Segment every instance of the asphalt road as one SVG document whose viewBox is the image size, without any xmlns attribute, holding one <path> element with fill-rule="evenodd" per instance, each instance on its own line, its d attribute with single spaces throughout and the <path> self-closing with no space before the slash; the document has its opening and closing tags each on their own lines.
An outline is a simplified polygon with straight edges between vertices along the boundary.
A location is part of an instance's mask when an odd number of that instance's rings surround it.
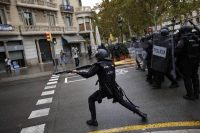
<svg viewBox="0 0 200 133">
<path fill-rule="evenodd" d="M 22 127 L 31 125 L 36 123 L 38 122 L 32 121 L 26 121 L 29 116 L 31 111 L 37 108 L 35 105 L 41 94 L 41 93 L 49 78 L 50 77 L 41 77 L 43 78 L 35 79 L 30 79 L 18 81 L 3 83 L 0 84 L 0 133 L 19 133 L 22 128 Z"/>
<path fill-rule="evenodd" d="M 166 78 L 162 89 L 157 90 L 151 89 L 151 87 L 145 80 L 145 72 L 136 71 L 134 67 L 130 67 L 117 70 L 117 81 L 124 90 L 129 98 L 137 105 L 140 106 L 140 109 L 148 114 L 148 121 L 144 122 L 139 117 L 117 103 L 113 105 L 112 100 L 104 99 L 101 104 L 96 103 L 97 118 L 99 125 L 98 127 L 91 127 L 85 124 L 86 120 L 90 119 L 90 113 L 88 107 L 88 97 L 99 88 L 95 85 L 97 78 L 96 76 L 89 79 L 84 79 L 77 75 L 63 74 L 56 78 L 54 76 L 16 82 L 0 85 L 0 103 L 1 107 L 0 112 L 0 133 L 29 133 L 28 131 L 33 131 L 35 126 L 38 130 L 38 131 L 30 133 L 84 133 L 106 129 L 109 129 L 127 126 L 159 123 L 166 122 L 173 122 L 196 121 L 200 121 L 200 100 L 194 101 L 188 101 L 183 99 L 182 97 L 185 93 L 182 81 L 180 83 L 180 87 L 175 89 L 168 88 L 169 84 L 170 84 Z M 139 130 L 138 132 L 175 129 L 181 129 L 173 125 L 171 128 L 153 129 Z M 39 99 L 44 99 L 46 98 L 52 98 L 52 102 L 36 105 Z M 39 112 L 34 114 L 35 110 L 47 109 L 41 113 Z M 48 95 L 42 95 L 43 93 L 49 91 Z M 46 86 L 52 86 L 49 88 Z M 49 92 L 53 90 L 53 93 Z M 189 128 L 188 126 L 183 128 Z M 200 128 L 199 126 L 194 128 Z"/>
</svg>

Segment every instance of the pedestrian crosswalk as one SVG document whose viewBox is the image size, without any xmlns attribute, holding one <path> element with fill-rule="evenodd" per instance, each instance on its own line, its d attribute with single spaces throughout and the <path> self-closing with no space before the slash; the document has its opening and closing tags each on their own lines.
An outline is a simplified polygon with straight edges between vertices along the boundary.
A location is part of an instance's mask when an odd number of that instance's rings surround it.
<svg viewBox="0 0 200 133">
<path fill-rule="evenodd" d="M 47 81 L 47 85 L 44 88 L 44 90 L 41 95 L 41 98 L 37 100 L 36 106 L 40 106 L 45 104 L 49 104 L 50 105 L 52 103 L 54 94 L 55 94 L 55 90 L 57 86 L 58 81 L 60 76 L 58 75 L 52 75 L 48 82 Z M 45 117 L 47 117 L 48 116 L 51 109 L 50 106 L 46 108 L 41 108 L 37 110 L 33 110 L 29 116 L 28 119 L 29 120 Z M 42 124 L 35 125 L 28 127 L 23 128 L 20 133 L 44 133 L 45 131 L 45 129 L 46 123 L 40 123 Z"/>
</svg>

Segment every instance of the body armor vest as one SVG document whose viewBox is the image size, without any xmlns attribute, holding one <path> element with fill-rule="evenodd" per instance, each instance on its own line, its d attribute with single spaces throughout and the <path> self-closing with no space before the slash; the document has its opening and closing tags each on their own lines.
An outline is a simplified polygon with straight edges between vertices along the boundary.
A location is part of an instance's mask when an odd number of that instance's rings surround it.
<svg viewBox="0 0 200 133">
<path fill-rule="evenodd" d="M 102 89 L 112 95 L 113 95 L 113 90 L 116 86 L 115 77 L 115 67 L 113 66 L 111 61 L 102 61 L 97 63 L 99 64 L 101 70 L 99 74 L 98 75 L 100 87 L 100 89 Z"/>
<path fill-rule="evenodd" d="M 198 58 L 196 59 L 200 58 L 200 44 L 198 42 L 198 38 L 194 37 L 196 36 L 191 35 L 187 37 L 186 37 L 185 41 L 186 45 L 187 56 L 191 59 L 191 58 L 195 58 L 193 59 Z"/>
</svg>

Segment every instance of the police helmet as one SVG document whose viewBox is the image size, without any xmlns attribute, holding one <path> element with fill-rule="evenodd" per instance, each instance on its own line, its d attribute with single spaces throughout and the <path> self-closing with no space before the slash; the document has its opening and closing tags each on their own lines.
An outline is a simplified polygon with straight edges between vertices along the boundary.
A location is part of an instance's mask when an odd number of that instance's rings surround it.
<svg viewBox="0 0 200 133">
<path fill-rule="evenodd" d="M 169 28 L 167 27 L 162 27 L 160 31 L 160 32 L 162 36 L 166 36 L 169 35 Z"/>
<path fill-rule="evenodd" d="M 98 49 L 96 55 L 95 53 L 95 57 L 98 59 L 96 60 L 102 60 L 108 57 L 108 52 L 104 49 Z"/>
<path fill-rule="evenodd" d="M 179 30 L 180 35 L 181 34 L 185 34 L 193 32 L 192 31 L 193 27 L 188 25 L 186 25 L 182 26 Z"/>
</svg>

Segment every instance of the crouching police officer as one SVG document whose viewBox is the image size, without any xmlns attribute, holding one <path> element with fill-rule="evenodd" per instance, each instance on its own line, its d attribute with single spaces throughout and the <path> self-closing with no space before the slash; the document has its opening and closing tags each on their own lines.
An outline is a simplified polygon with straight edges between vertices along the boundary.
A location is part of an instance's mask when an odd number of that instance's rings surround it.
<svg viewBox="0 0 200 133">
<path fill-rule="evenodd" d="M 86 123 L 89 125 L 94 126 L 98 126 L 98 123 L 96 119 L 96 113 L 95 102 L 101 103 L 102 99 L 106 97 L 109 99 L 113 98 L 113 102 L 119 102 L 121 105 L 139 115 L 144 121 L 147 117 L 147 114 L 143 113 L 142 112 L 138 110 L 136 106 L 130 102 L 125 101 L 123 98 L 123 94 L 122 90 L 118 85 L 115 80 L 115 68 L 113 65 L 111 60 L 106 59 L 107 56 L 108 58 L 108 54 L 106 50 L 102 49 L 98 49 L 98 51 L 96 55 L 95 55 L 97 59 L 97 63 L 93 64 L 90 68 L 89 71 L 73 70 L 72 72 L 76 73 L 80 75 L 85 78 L 88 78 L 93 76 L 97 74 L 98 78 L 99 86 L 99 90 L 98 90 L 91 95 L 88 100 L 89 104 L 89 109 L 91 113 L 91 120 L 88 120 Z"/>
<path fill-rule="evenodd" d="M 186 25 L 180 28 L 179 32 L 181 36 L 181 38 L 178 43 L 176 48 L 176 52 L 178 59 L 180 63 L 179 68 L 183 76 L 184 84 L 187 92 L 185 96 L 182 97 L 185 99 L 190 100 L 194 100 L 199 98 L 199 82 L 198 71 L 200 56 L 200 44 L 198 38 L 195 34 L 192 33 L 192 29 L 194 29 L 190 26 L 186 26 Z"/>
</svg>

